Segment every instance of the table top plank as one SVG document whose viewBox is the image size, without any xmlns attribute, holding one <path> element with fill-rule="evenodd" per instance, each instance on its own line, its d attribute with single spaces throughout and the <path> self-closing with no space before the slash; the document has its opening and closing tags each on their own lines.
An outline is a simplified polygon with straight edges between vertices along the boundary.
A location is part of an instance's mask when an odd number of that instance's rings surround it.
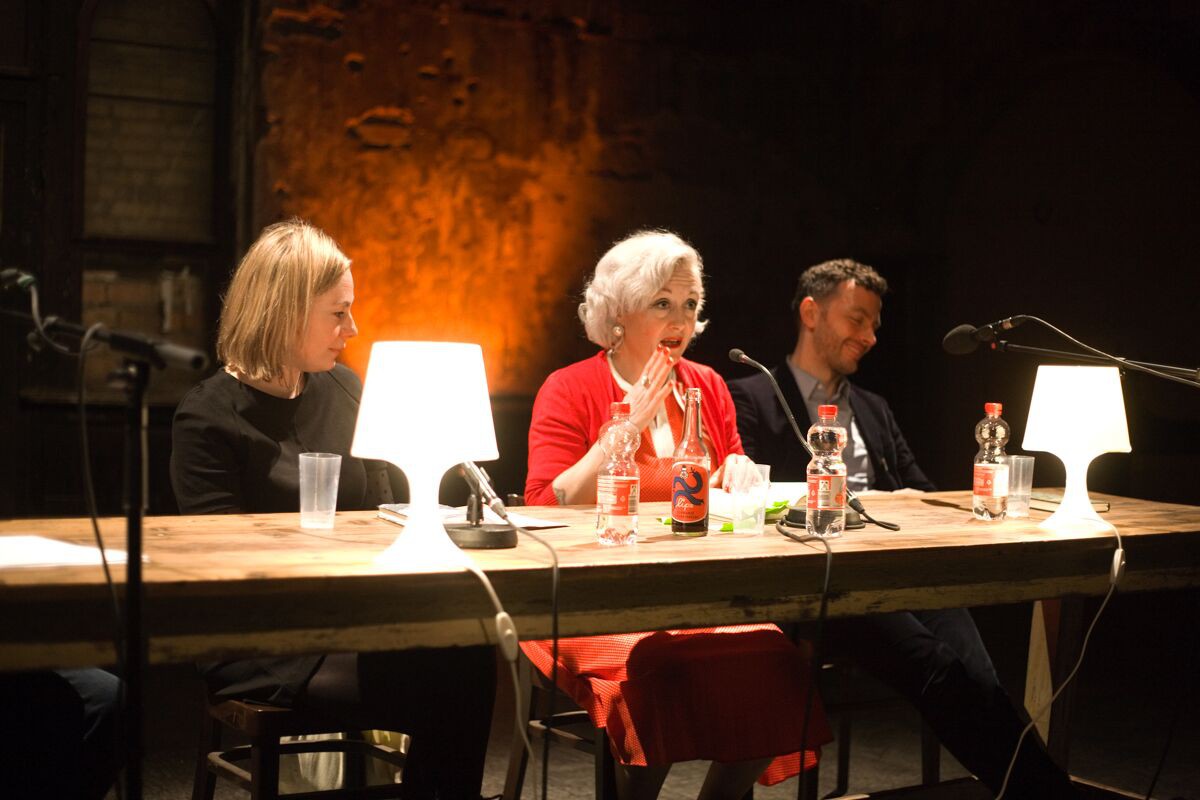
<svg viewBox="0 0 1200 800">
<path fill-rule="evenodd" d="M 254 655 L 460 645 L 490 641 L 491 606 L 474 576 L 465 572 L 416 572 L 376 566 L 372 561 L 402 530 L 368 512 L 342 512 L 333 531 L 303 530 L 295 514 L 146 518 L 145 610 L 152 663 Z M 539 532 L 555 546 L 561 564 L 560 629 L 562 636 L 815 617 L 826 557 L 821 543 L 794 543 L 769 528 L 763 537 L 712 536 L 677 540 L 654 516 L 666 513 L 666 504 L 644 503 L 640 542 L 634 547 L 602 547 L 595 542 L 593 508 L 528 508 L 526 514 L 564 522 L 569 526 Z M 870 526 L 829 542 L 834 553 L 829 611 L 835 617 L 891 610 L 1008 603 L 1045 597 L 1104 593 L 1115 540 L 1111 534 L 1050 534 L 1036 527 L 1048 514 L 1034 511 L 1032 519 L 985 523 L 971 519 L 969 491 L 918 495 L 874 495 L 864 498 L 873 516 L 902 524 L 898 533 Z M 0 669 L 111 662 L 111 605 L 98 566 L 0 570 Z M 1122 592 L 1200 586 L 1200 508 L 1107 496 L 1113 509 L 1103 516 L 1122 531 L 1128 563 Z M 550 630 L 550 554 L 524 536 L 516 549 L 469 552 L 489 575 L 523 638 L 547 636 Z M 0 521 L 0 536 L 34 534 L 91 545 L 90 523 L 82 519 Z M 107 546 L 124 547 L 124 520 L 101 520 Z M 114 578 L 123 582 L 123 568 L 115 567 Z"/>
</svg>

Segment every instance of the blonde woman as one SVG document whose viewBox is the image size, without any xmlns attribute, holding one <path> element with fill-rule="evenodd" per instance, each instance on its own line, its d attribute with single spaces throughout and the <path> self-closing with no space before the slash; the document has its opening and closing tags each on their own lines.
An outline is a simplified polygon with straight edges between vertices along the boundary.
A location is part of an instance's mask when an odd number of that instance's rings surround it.
<svg viewBox="0 0 1200 800">
<path fill-rule="evenodd" d="M 174 419 L 171 479 L 179 506 L 184 514 L 294 512 L 299 510 L 298 457 L 301 452 L 328 452 L 342 455 L 338 509 L 367 509 L 394 499 L 401 488 L 384 464 L 356 459 L 349 454 L 361 392 L 361 380 L 337 359 L 357 330 L 352 314 L 355 293 L 349 260 L 326 233 L 300 220 L 292 220 L 267 227 L 240 262 L 225 296 L 216 350 L 223 367 L 191 390 L 180 403 Z M 332 730 L 383 727 L 413 736 L 404 777 L 406 798 L 478 799 L 494 698 L 495 668 L 491 648 L 325 655 L 227 662 L 201 667 L 211 696 L 247 698 L 302 708 L 328 716 Z"/>
</svg>

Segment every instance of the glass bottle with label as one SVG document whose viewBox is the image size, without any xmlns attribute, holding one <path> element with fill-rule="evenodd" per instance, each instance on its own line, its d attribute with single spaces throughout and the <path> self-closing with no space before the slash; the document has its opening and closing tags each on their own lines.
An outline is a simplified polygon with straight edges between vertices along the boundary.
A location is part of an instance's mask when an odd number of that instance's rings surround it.
<svg viewBox="0 0 1200 800">
<path fill-rule="evenodd" d="M 689 387 L 686 391 L 684 427 L 682 438 L 674 453 L 672 471 L 671 502 L 672 532 L 678 536 L 693 537 L 706 536 L 708 529 L 708 483 L 711 464 L 709 455 L 701 437 L 701 389 Z"/>
</svg>

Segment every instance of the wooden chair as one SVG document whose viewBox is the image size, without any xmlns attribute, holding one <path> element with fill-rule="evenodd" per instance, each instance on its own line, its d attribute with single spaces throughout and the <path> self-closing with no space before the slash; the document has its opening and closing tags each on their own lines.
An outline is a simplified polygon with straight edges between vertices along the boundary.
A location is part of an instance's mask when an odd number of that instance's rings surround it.
<svg viewBox="0 0 1200 800">
<path fill-rule="evenodd" d="M 401 769 L 406 756 L 393 748 L 364 741 L 358 738 L 309 740 L 281 743 L 280 738 L 329 733 L 329 725 L 303 712 L 251 701 L 231 700 L 207 704 L 196 766 L 192 800 L 213 800 L 217 776 L 228 779 L 249 791 L 251 800 L 274 800 L 281 797 L 297 800 L 352 798 L 364 800 L 402 797 L 402 784 L 364 786 L 365 767 L 368 759 L 376 758 Z M 341 752 L 347 760 L 343 788 L 279 795 L 279 759 L 281 755 L 315 752 Z M 221 750 L 223 729 L 229 729 L 250 740 L 250 744 Z M 238 765 L 248 761 L 248 769 Z"/>
</svg>

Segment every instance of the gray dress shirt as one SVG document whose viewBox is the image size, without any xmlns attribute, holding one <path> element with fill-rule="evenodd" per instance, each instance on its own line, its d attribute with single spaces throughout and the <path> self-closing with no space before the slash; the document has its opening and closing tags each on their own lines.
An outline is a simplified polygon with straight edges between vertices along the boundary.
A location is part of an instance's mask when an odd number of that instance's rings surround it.
<svg viewBox="0 0 1200 800">
<path fill-rule="evenodd" d="M 847 446 L 843 452 L 843 459 L 847 467 L 847 483 L 853 492 L 865 491 L 873 481 L 874 473 L 865 441 L 855 422 L 853 410 L 849 401 L 850 384 L 847 379 L 842 378 L 837 394 L 831 394 L 822 382 L 794 364 L 789 357 L 787 362 L 804 399 L 810 420 L 814 422 L 818 419 L 818 409 L 820 405 L 832 404 L 838 407 L 838 421 L 848 432 Z"/>
</svg>

